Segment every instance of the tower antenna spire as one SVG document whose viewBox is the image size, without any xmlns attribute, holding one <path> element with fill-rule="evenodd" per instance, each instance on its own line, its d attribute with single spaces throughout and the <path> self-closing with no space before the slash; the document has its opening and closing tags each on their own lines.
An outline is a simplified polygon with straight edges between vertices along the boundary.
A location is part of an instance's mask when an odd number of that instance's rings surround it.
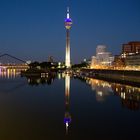
<svg viewBox="0 0 140 140">
<path fill-rule="evenodd" d="M 69 5 L 67 8 L 67 12 L 69 13 Z"/>
<path fill-rule="evenodd" d="M 69 11 L 69 7 L 67 7 L 67 17 L 69 20 L 70 16 Z"/>
</svg>

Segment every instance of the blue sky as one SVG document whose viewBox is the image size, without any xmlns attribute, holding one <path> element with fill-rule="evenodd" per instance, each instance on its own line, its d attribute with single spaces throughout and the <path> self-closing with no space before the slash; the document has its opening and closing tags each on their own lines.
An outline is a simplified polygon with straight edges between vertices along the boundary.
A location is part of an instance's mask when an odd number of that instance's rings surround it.
<svg viewBox="0 0 140 140">
<path fill-rule="evenodd" d="M 121 45 L 128 42 L 133 40 L 140 41 L 140 1 L 138 0 L 0 0 L 0 54 L 4 53 L 8 53 L 12 55 L 16 56 L 25 60 L 30 60 L 43 61 L 47 60 L 49 56 L 53 56 L 55 60 L 59 61 L 63 61 L 65 57 L 65 33 L 64 20 L 66 16 L 66 9 L 67 5 L 70 5 L 71 17 L 73 20 L 73 25 L 71 31 L 71 58 L 73 63 L 79 62 L 85 58 L 89 58 L 95 54 L 95 49 L 98 44 L 103 44 L 107 45 L 107 49 L 114 54 L 119 54 L 121 51 Z"/>
</svg>

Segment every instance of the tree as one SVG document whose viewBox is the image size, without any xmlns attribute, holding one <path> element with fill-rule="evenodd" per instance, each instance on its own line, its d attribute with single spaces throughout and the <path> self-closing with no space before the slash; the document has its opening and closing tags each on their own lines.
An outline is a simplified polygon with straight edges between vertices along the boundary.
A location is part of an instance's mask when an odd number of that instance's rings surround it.
<svg viewBox="0 0 140 140">
<path fill-rule="evenodd" d="M 42 62 L 41 64 L 40 62 L 40 67 L 46 69 L 50 69 L 52 66 L 51 62 Z"/>
<path fill-rule="evenodd" d="M 38 68 L 36 67 L 40 65 L 39 62 L 35 61 L 35 62 L 29 64 L 29 67 L 32 68 Z"/>
</svg>

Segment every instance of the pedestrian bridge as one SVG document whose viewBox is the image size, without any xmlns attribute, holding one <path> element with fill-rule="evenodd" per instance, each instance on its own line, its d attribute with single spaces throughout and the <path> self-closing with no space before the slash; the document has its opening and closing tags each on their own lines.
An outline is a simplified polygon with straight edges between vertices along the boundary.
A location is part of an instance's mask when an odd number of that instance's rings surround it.
<svg viewBox="0 0 140 140">
<path fill-rule="evenodd" d="M 19 71 L 28 69 L 30 67 L 26 64 L 22 65 L 18 65 L 14 64 L 16 65 L 0 65 L 0 69 L 1 71 L 5 71 L 9 69 L 10 69 L 13 70 L 11 69 L 19 70 Z"/>
<path fill-rule="evenodd" d="M 28 65 L 26 62 L 26 61 L 23 60 L 9 54 L 3 54 L 1 55 L 0 56 L 0 71 L 14 70 L 19 71 L 23 70 L 28 69 L 29 66 Z"/>
</svg>

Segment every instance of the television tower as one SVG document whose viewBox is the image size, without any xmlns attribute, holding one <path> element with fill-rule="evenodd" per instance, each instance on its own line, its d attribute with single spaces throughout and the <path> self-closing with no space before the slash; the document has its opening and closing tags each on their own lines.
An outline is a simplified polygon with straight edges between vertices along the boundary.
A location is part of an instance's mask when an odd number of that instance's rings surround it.
<svg viewBox="0 0 140 140">
<path fill-rule="evenodd" d="M 69 7 L 67 7 L 67 18 L 65 20 L 66 36 L 66 49 L 65 60 L 65 64 L 66 68 L 70 68 L 71 67 L 70 56 L 70 31 L 72 24 L 72 19 L 70 17 Z"/>
</svg>

